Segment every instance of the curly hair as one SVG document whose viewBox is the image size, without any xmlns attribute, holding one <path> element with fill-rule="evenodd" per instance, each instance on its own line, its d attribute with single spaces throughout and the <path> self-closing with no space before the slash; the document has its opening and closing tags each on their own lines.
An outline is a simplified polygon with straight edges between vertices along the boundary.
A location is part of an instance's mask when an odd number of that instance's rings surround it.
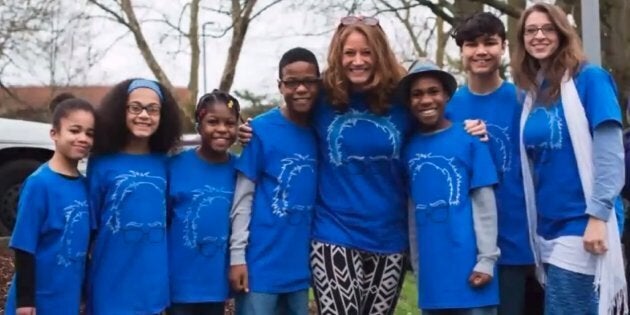
<svg viewBox="0 0 630 315">
<path fill-rule="evenodd" d="M 93 150 L 94 154 L 109 154 L 121 151 L 126 145 L 129 139 L 130 133 L 126 125 L 127 106 L 128 96 L 128 88 L 131 82 L 136 78 L 125 80 L 117 84 L 105 95 L 96 111 L 96 119 L 95 138 Z M 177 102 L 171 92 L 158 82 L 158 84 L 163 96 L 161 103 L 161 108 L 159 125 L 154 134 L 150 136 L 149 143 L 150 151 L 157 153 L 166 153 L 175 148 L 180 140 L 182 132 L 182 128 L 179 109 Z"/>
<path fill-rule="evenodd" d="M 347 39 L 352 33 L 357 32 L 365 36 L 370 49 L 373 63 L 373 74 L 368 83 L 365 91 L 368 96 L 370 110 L 377 114 L 383 114 L 390 106 L 391 99 L 395 94 L 397 84 L 405 74 L 405 69 L 397 60 L 388 42 L 386 35 L 380 26 L 372 26 L 361 23 L 356 23 L 349 25 L 339 25 L 330 43 L 327 60 L 328 67 L 323 74 L 323 86 L 332 106 L 342 110 L 347 110 L 349 101 L 350 83 L 342 66 L 343 47 Z"/>
<path fill-rule="evenodd" d="M 522 14 L 518 25 L 516 47 L 514 55 L 512 59 L 512 68 L 514 81 L 519 88 L 532 92 L 536 92 L 537 98 L 544 103 L 549 103 L 558 98 L 560 91 L 560 84 L 566 71 L 571 77 L 576 74 L 581 66 L 586 60 L 582 47 L 581 41 L 576 31 L 571 25 L 566 15 L 560 7 L 542 2 L 537 3 L 525 10 Z M 559 42 L 558 47 L 550 58 L 549 67 L 545 70 L 544 77 L 548 83 L 548 87 L 541 91 L 539 91 L 541 87 L 537 79 L 537 75 L 541 67 L 540 62 L 529 54 L 525 49 L 524 35 L 525 23 L 527 19 L 532 12 L 538 12 L 546 14 L 550 19 L 556 30 Z"/>
</svg>

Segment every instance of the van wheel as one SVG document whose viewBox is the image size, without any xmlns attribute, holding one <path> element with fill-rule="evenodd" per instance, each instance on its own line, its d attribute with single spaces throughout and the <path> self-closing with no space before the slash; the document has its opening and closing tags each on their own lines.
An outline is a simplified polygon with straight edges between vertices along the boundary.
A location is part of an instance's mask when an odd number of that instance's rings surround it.
<svg viewBox="0 0 630 315">
<path fill-rule="evenodd" d="M 43 163 L 32 159 L 22 159 L 8 162 L 0 166 L 0 223 L 7 232 L 11 232 L 14 227 L 20 190 L 25 179 Z"/>
</svg>

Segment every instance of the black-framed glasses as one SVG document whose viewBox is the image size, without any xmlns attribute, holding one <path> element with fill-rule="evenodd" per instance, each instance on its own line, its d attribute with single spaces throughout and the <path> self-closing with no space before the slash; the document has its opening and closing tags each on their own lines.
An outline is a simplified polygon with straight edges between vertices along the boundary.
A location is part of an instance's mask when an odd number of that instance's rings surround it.
<svg viewBox="0 0 630 315">
<path fill-rule="evenodd" d="M 278 80 L 287 88 L 293 90 L 297 89 L 298 87 L 302 85 L 308 89 L 311 89 L 316 87 L 320 84 L 321 80 L 320 78 L 306 78 L 302 79 L 298 79 Z"/>
<path fill-rule="evenodd" d="M 139 115 L 144 111 L 146 111 L 148 115 L 152 116 L 156 116 L 160 114 L 161 110 L 161 106 L 157 104 L 154 104 L 144 105 L 136 103 L 132 103 L 127 105 L 127 111 L 132 114 L 135 115 Z"/>
<path fill-rule="evenodd" d="M 355 24 L 360 23 L 362 23 L 369 26 L 375 26 L 379 25 L 379 21 L 378 19 L 374 17 L 352 16 L 345 16 L 340 19 L 340 24 L 346 26 Z"/>
<path fill-rule="evenodd" d="M 528 37 L 532 37 L 536 35 L 540 31 L 541 31 L 543 35 L 548 36 L 546 35 L 554 34 L 556 33 L 556 29 L 554 25 L 552 24 L 545 24 L 541 26 L 529 26 L 525 27 L 524 31 L 524 35 Z"/>
</svg>

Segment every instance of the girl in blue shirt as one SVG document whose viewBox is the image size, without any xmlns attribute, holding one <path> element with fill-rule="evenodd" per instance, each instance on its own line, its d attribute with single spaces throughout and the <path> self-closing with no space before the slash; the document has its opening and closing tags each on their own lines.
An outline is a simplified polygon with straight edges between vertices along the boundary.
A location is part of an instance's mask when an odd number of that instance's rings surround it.
<svg viewBox="0 0 630 315">
<path fill-rule="evenodd" d="M 224 315 L 224 301 L 228 299 L 229 288 L 228 279 L 229 266 L 228 245 L 230 229 L 230 214 L 236 178 L 234 159 L 227 151 L 235 141 L 239 114 L 239 103 L 235 98 L 224 92 L 216 90 L 201 97 L 196 107 L 195 116 L 197 131 L 201 137 L 201 146 L 184 151 L 172 157 L 169 162 L 168 173 L 169 183 L 168 204 L 169 226 L 168 230 L 169 248 L 169 269 L 171 305 L 167 311 L 168 315 L 193 315 L 197 314 Z"/>
<path fill-rule="evenodd" d="M 538 265 L 544 264 L 545 273 L 539 271 L 540 279 L 545 281 L 545 314 L 606 314 L 612 311 L 614 306 L 624 303 L 626 289 L 618 228 L 615 208 L 620 206 L 618 197 L 623 184 L 623 155 L 621 118 L 615 85 L 608 73 L 600 67 L 586 63 L 579 38 L 564 12 L 556 6 L 538 2 L 524 12 L 519 23 L 517 47 L 513 61 L 514 77 L 517 85 L 528 92 L 521 117 L 521 155 L 530 229 Z"/>
<path fill-rule="evenodd" d="M 79 314 L 80 304 L 86 257 L 89 242 L 90 224 L 85 180 L 77 169 L 78 162 L 87 156 L 93 144 L 94 124 L 94 110 L 90 103 L 67 94 L 62 94 L 55 98 L 51 104 L 53 109 L 51 137 L 55 145 L 55 151 L 51 159 L 42 165 L 27 178 L 21 191 L 16 223 L 9 246 L 15 251 L 15 274 L 10 287 L 4 314 Z"/>
<path fill-rule="evenodd" d="M 164 310 L 169 303 L 168 261 L 166 227 L 167 168 L 166 153 L 172 149 L 180 139 L 181 131 L 178 106 L 170 92 L 157 82 L 143 79 L 130 79 L 117 84 L 104 98 L 97 112 L 97 127 L 101 131 L 96 133 L 94 152 L 88 163 L 88 180 L 93 227 L 96 235 L 93 241 L 88 279 L 88 310 L 93 315 L 157 314 Z"/>
</svg>

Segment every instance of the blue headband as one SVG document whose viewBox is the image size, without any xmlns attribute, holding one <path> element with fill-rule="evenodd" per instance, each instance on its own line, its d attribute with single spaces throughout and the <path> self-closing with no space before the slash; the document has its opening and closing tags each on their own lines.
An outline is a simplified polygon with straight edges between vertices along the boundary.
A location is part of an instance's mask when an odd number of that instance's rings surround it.
<svg viewBox="0 0 630 315">
<path fill-rule="evenodd" d="M 163 101 L 163 95 L 161 91 L 160 86 L 155 81 L 143 79 L 134 79 L 130 84 L 128 88 L 127 93 L 129 94 L 136 89 L 141 88 L 147 88 L 152 90 L 157 94 L 160 99 L 160 101 Z"/>
</svg>

